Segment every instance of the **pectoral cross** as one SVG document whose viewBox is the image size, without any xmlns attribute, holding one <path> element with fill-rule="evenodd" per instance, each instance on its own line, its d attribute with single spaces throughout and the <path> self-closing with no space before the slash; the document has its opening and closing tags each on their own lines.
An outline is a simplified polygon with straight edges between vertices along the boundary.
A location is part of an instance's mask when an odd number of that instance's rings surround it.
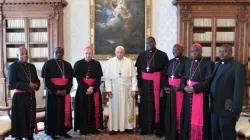
<svg viewBox="0 0 250 140">
<path fill-rule="evenodd" d="M 64 73 L 62 76 L 63 79 L 65 79 Z"/>
<path fill-rule="evenodd" d="M 190 87 L 191 84 L 191 80 L 188 80 L 188 84 Z"/>
<path fill-rule="evenodd" d="M 149 67 L 148 65 L 146 69 L 147 71 L 148 72 L 150 68 Z"/>
<path fill-rule="evenodd" d="M 175 77 L 173 74 L 171 77 L 172 81 Z"/>
<path fill-rule="evenodd" d="M 122 73 L 120 71 L 118 74 L 120 78 L 122 74 Z"/>
</svg>

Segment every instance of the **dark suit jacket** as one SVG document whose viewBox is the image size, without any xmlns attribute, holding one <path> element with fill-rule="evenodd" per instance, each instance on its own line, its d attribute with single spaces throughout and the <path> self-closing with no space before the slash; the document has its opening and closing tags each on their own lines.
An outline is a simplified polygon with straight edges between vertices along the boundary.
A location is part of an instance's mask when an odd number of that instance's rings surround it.
<svg viewBox="0 0 250 140">
<path fill-rule="evenodd" d="M 242 110 L 243 98 L 244 94 L 244 90 L 246 83 L 246 74 L 245 65 L 241 64 L 233 59 L 228 61 L 228 62 L 224 64 L 225 65 L 224 70 L 220 72 L 219 76 L 215 79 L 215 73 L 220 71 L 217 71 L 219 65 L 223 65 L 220 63 L 216 63 L 213 76 L 211 80 L 211 82 L 216 82 L 215 88 L 214 91 L 214 96 L 211 97 L 211 100 L 212 112 L 218 115 L 225 115 L 232 114 L 236 113 L 237 114 L 241 112 Z"/>
</svg>

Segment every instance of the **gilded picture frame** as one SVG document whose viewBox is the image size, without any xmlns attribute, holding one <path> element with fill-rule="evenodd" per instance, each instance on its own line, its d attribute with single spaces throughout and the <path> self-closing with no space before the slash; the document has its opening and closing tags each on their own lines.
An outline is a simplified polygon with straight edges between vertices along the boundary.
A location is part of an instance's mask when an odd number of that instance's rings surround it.
<svg viewBox="0 0 250 140">
<path fill-rule="evenodd" d="M 151 36 L 151 0 L 90 0 L 90 44 L 94 49 L 94 59 L 101 60 L 107 60 L 113 57 L 114 53 L 115 47 L 120 46 L 120 45 L 124 47 L 126 51 L 126 56 L 134 60 L 136 59 L 139 53 L 145 50 L 145 41 L 147 37 Z M 143 28 L 140 23 L 144 22 Z"/>
</svg>

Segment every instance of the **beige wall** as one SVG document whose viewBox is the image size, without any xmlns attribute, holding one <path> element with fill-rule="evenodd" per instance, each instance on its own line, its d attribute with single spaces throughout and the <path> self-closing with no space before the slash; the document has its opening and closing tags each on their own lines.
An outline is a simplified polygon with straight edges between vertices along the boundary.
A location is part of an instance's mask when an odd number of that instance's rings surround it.
<svg viewBox="0 0 250 140">
<path fill-rule="evenodd" d="M 83 47 L 89 45 L 89 0 L 68 0 L 68 4 L 64 10 L 64 44 L 66 53 L 65 54 L 65 59 L 69 61 L 72 65 L 78 60 L 82 58 Z M 156 38 L 157 44 L 157 48 L 158 48 L 164 51 L 168 54 L 171 59 L 172 57 L 172 47 L 175 42 L 177 38 L 177 24 L 176 7 L 171 4 L 172 0 L 152 0 L 152 35 Z M 105 62 L 102 62 L 103 67 L 105 64 Z"/>
</svg>

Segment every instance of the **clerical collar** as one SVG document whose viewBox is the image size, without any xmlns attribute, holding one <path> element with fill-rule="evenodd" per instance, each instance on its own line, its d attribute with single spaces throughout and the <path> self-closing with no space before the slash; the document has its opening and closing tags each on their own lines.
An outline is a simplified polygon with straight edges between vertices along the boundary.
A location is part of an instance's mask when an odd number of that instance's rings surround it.
<svg viewBox="0 0 250 140">
<path fill-rule="evenodd" d="M 233 58 L 228 58 L 230 59 L 223 60 L 222 59 L 221 64 L 224 64 L 232 62 Z"/>
<path fill-rule="evenodd" d="M 19 59 L 18 62 L 19 63 L 23 65 L 25 65 L 29 62 L 21 62 Z"/>
<path fill-rule="evenodd" d="M 87 63 L 89 63 L 93 60 L 92 59 L 88 61 L 84 59 Z"/>
<path fill-rule="evenodd" d="M 55 58 L 55 60 L 61 62 L 62 60 L 63 59 L 59 59 Z"/>
<path fill-rule="evenodd" d="M 158 49 L 154 48 L 150 50 L 149 49 L 149 53 L 152 53 L 156 51 Z"/>
<path fill-rule="evenodd" d="M 200 59 L 193 59 L 193 61 L 198 62 L 203 58 L 198 58 Z"/>
<path fill-rule="evenodd" d="M 176 60 L 178 60 L 182 58 L 183 56 L 182 55 L 180 56 L 175 57 Z"/>
</svg>

